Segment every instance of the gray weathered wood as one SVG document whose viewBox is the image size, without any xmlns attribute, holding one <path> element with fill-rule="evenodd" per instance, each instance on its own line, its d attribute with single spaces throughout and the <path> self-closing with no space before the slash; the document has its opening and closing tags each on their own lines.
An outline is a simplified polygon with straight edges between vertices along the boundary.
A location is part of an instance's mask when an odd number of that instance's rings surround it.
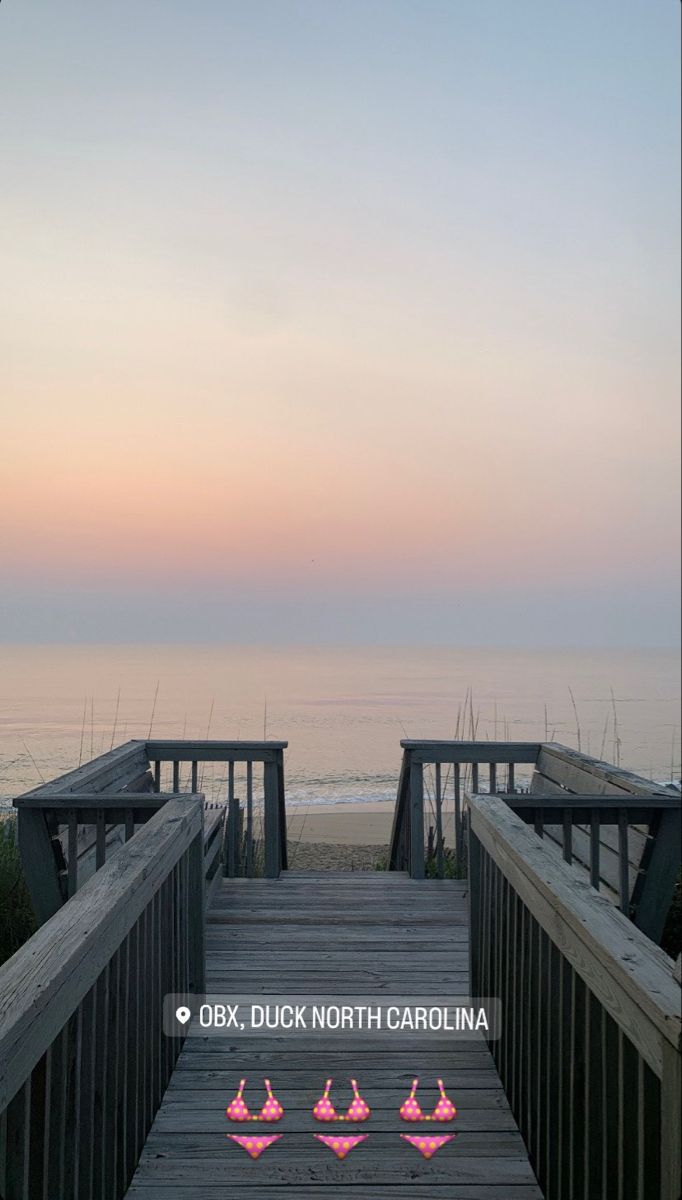
<svg viewBox="0 0 682 1200">
<path fill-rule="evenodd" d="M 653 843 L 644 862 L 645 870 L 641 888 L 633 897 L 636 925 L 654 941 L 660 942 L 668 912 L 672 901 L 680 869 L 680 843 L 682 827 L 679 803 L 676 809 L 662 809 L 652 826 Z"/>
<path fill-rule="evenodd" d="M 17 822 L 18 843 L 25 875 L 37 921 L 42 924 L 58 911 L 65 899 L 60 886 L 58 869 L 44 812 L 19 809 Z"/>
<path fill-rule="evenodd" d="M 528 742 L 479 742 L 402 739 L 400 744 L 403 749 L 409 751 L 415 759 L 424 763 L 511 763 L 509 762 L 535 764 L 540 748 L 540 743 Z"/>
<path fill-rule="evenodd" d="M 277 753 L 287 748 L 288 742 L 275 741 L 203 740 L 165 740 L 153 739 L 145 744 L 147 757 L 151 760 L 187 762 L 192 761 L 256 762 L 275 761 Z"/>
<path fill-rule="evenodd" d="M 6 1105 L 94 984 L 170 869 L 201 831 L 202 807 L 199 799 L 191 807 L 184 799 L 168 803 L 127 846 L 124 859 L 113 858 L 0 969 L 0 1111 Z"/>
<path fill-rule="evenodd" d="M 678 1046 L 680 1038 L 679 991 L 672 982 L 667 957 L 607 901 L 592 891 L 583 879 L 534 836 L 499 797 L 478 796 L 470 799 L 471 828 L 541 925 L 612 1016 L 623 1028 L 652 1069 L 661 1073 L 661 1037 Z"/>
<path fill-rule="evenodd" d="M 488 1051 L 481 1040 L 464 1044 L 451 1039 L 333 1037 L 225 1037 L 187 1038 L 128 1194 L 130 1198 L 200 1200 L 214 1196 L 227 1200 L 272 1200 L 283 1195 L 384 1200 L 431 1197 L 455 1200 L 542 1200 Z M 245 964 L 240 986 L 250 993 L 266 979 L 272 998 L 287 991 L 290 937 L 301 947 L 294 957 L 310 997 L 325 970 L 331 993 L 364 962 L 374 962 L 373 996 L 378 1002 L 390 985 L 406 996 L 416 975 L 427 978 L 433 992 L 447 991 L 450 963 L 466 949 L 466 884 L 458 881 L 413 881 L 404 874 L 282 873 L 279 880 L 224 879 L 207 921 L 208 979 Z M 427 1164 L 398 1137 L 397 1110 L 418 1070 L 422 1075 L 420 1095 L 426 1108 L 432 1108 L 437 1095 L 435 1083 L 439 1075 L 462 1112 L 454 1124 L 460 1137 Z M 311 1121 L 311 1109 L 328 1075 L 334 1075 L 333 1099 L 344 1108 L 350 1099 L 349 1074 L 356 1075 L 372 1109 L 371 1121 L 357 1132 L 370 1132 L 370 1140 L 341 1164 L 314 1141 L 312 1132 L 326 1130 Z M 246 1097 L 256 1108 L 263 1100 L 262 1076 L 269 1076 L 287 1112 L 274 1129 L 285 1137 L 255 1164 L 223 1136 L 232 1130 L 224 1115 L 225 1104 L 242 1075 L 248 1078 Z M 345 922 L 343 940 L 332 939 L 326 913 L 335 906 L 342 908 Z M 273 954 L 273 908 L 276 904 L 287 941 Z M 393 911 L 415 939 L 408 953 L 402 951 L 402 926 L 387 923 Z M 365 952 L 368 913 L 374 914 L 373 936 L 382 946 Z"/>
<path fill-rule="evenodd" d="M 410 841 L 409 845 L 410 863 L 410 874 L 413 879 L 423 879 L 425 875 L 424 848 L 424 792 L 423 765 L 413 753 L 410 760 L 409 789 L 410 823 Z"/>
</svg>

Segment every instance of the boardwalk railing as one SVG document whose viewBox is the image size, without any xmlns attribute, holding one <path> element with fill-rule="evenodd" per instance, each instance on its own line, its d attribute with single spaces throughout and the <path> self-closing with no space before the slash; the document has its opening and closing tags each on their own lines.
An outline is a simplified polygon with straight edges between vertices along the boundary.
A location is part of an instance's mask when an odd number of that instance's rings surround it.
<svg viewBox="0 0 682 1200">
<path fill-rule="evenodd" d="M 263 874 L 275 879 L 287 865 L 286 817 L 283 756 L 287 742 L 205 741 L 182 741 L 154 740 L 146 744 L 147 757 L 153 766 L 154 787 L 160 789 L 164 764 L 169 764 L 172 772 L 172 791 L 179 792 L 183 765 L 189 765 L 191 791 L 199 778 L 199 763 L 227 763 L 227 819 L 224 863 L 225 875 L 255 875 L 257 850 L 256 811 L 262 809 Z M 236 795 L 236 765 L 244 766 L 245 804 Z M 256 781 L 254 768 L 262 768 L 261 781 Z M 256 796 L 257 782 L 261 785 L 260 795 Z"/>
<path fill-rule="evenodd" d="M 451 827 L 450 848 L 459 864 L 463 863 L 465 851 L 463 828 L 463 802 L 466 791 L 477 792 L 482 782 L 486 782 L 490 792 L 497 792 L 503 785 L 507 792 L 515 791 L 515 772 L 518 764 L 535 765 L 540 749 L 540 743 L 438 741 L 405 739 L 401 741 L 403 756 L 390 848 L 390 869 L 407 870 L 413 878 L 425 878 L 428 846 L 430 867 L 438 877 L 443 877 L 446 860 L 446 816 Z M 424 772 L 427 766 L 433 766 L 433 779 L 431 787 Z"/>
<path fill-rule="evenodd" d="M 204 815 L 202 796 L 168 797 L 122 850 L 110 858 L 0 970 L 0 1193 L 5 1200 L 122 1200 L 178 1055 L 182 1039 L 165 1037 L 162 1031 L 162 1004 L 165 993 L 187 994 L 204 991 Z"/>
<path fill-rule="evenodd" d="M 462 874 L 466 868 L 466 843 L 463 835 L 469 797 L 480 793 L 497 794 L 568 862 L 583 870 L 594 888 L 601 890 L 655 942 L 660 942 L 680 868 L 680 795 L 626 771 L 556 744 L 469 742 L 438 742 L 405 740 L 390 852 L 390 868 L 408 870 L 415 879 L 429 874 L 441 877 L 454 867 Z M 527 768 L 521 781 L 518 766 Z"/>
<path fill-rule="evenodd" d="M 680 1192 L 680 987 L 673 977 L 673 963 L 604 896 L 596 893 L 585 876 L 570 866 L 514 812 L 502 797 L 475 795 L 468 800 L 471 995 L 500 997 L 503 1012 L 501 1038 L 489 1044 L 547 1200 L 678 1200 Z"/>
<path fill-rule="evenodd" d="M 286 825 L 284 791 L 283 750 L 287 743 L 227 741 L 132 741 L 14 800 L 18 813 L 18 839 L 25 873 L 38 922 L 47 921 L 107 860 L 110 854 L 128 841 L 173 795 L 197 795 L 203 787 L 203 766 L 218 763 L 227 768 L 226 796 L 205 803 L 205 876 L 208 888 L 216 880 L 222 852 L 227 874 L 254 872 L 254 805 L 263 814 L 264 868 L 266 875 L 277 876 L 286 863 Z M 245 764 L 246 816 L 244 837 L 240 835 L 239 803 L 235 793 L 235 764 Z M 262 790 L 254 798 L 254 767 L 262 764 Z"/>
<path fill-rule="evenodd" d="M 591 886 L 598 891 L 604 887 L 611 890 L 604 880 L 602 856 L 615 853 L 611 844 L 605 846 L 602 840 L 607 826 L 617 830 L 617 905 L 628 917 L 633 909 L 633 893 L 644 890 L 637 886 L 644 873 L 642 867 L 634 870 L 630 854 L 630 837 L 643 838 L 638 828 L 665 817 L 665 824 L 657 840 L 652 839 L 651 851 L 647 858 L 647 868 L 654 885 L 647 893 L 651 899 L 645 910 L 641 904 L 636 909 L 636 924 L 656 942 L 660 940 L 671 894 L 670 883 L 665 895 L 663 863 L 657 870 L 658 858 L 679 856 L 680 832 L 680 796 L 675 794 L 619 797 L 611 795 L 564 795 L 540 796 L 536 794 L 504 796 L 505 800 L 524 822 L 533 824 L 535 833 L 541 838 L 559 830 L 563 860 L 570 864 L 574 862 L 574 837 L 580 839 L 579 846 L 587 861 L 577 856 L 575 860 L 588 867 Z M 658 892 L 665 902 L 657 907 L 652 901 Z"/>
</svg>

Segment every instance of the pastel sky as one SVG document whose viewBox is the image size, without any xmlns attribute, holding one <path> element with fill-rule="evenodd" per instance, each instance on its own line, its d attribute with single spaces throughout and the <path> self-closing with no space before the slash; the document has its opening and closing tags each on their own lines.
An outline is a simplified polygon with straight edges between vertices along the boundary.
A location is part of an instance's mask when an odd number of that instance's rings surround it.
<svg viewBox="0 0 682 1200">
<path fill-rule="evenodd" d="M 59 0 L 8 0 L 0 6 L 0 557 L 0 639 L 438 640 L 492 644 L 666 644 L 677 638 L 679 320 L 679 4 L 665 0 L 200 0 Z"/>
</svg>

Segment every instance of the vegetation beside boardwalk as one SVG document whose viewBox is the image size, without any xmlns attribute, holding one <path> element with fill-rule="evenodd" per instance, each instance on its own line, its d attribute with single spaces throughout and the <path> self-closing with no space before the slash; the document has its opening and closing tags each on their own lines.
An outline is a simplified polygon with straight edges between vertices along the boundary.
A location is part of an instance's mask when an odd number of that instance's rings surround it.
<svg viewBox="0 0 682 1200">
<path fill-rule="evenodd" d="M 16 819 L 12 817 L 0 821 L 0 965 L 15 953 L 35 931 L 36 923 L 27 887 L 24 878 L 16 840 Z"/>
</svg>

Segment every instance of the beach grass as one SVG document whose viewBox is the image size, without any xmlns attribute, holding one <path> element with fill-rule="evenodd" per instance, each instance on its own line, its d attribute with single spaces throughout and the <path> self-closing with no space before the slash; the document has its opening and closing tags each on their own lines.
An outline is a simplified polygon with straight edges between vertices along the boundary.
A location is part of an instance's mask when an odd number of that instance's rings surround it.
<svg viewBox="0 0 682 1200">
<path fill-rule="evenodd" d="M 27 887 L 24 878 L 16 840 L 16 818 L 10 817 L 0 822 L 0 965 L 19 949 L 36 930 L 36 923 Z"/>
</svg>

